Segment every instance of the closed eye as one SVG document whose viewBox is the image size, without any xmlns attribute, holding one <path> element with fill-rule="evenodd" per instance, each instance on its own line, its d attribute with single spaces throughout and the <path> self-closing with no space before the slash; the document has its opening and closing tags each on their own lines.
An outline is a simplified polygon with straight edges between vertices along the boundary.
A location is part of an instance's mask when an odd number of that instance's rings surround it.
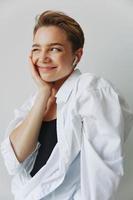
<svg viewBox="0 0 133 200">
<path fill-rule="evenodd" d="M 40 50 L 38 49 L 32 49 L 32 52 Z"/>
</svg>

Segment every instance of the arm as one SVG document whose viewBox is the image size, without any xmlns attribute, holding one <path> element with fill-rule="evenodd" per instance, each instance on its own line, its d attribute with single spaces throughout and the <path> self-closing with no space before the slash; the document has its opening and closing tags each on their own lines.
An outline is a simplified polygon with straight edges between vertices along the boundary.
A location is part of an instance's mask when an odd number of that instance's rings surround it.
<svg viewBox="0 0 133 200">
<path fill-rule="evenodd" d="M 37 144 L 39 132 L 44 114 L 46 108 L 48 97 L 45 93 L 44 91 L 40 91 L 38 94 L 34 104 L 30 111 L 22 123 L 16 128 L 11 132 L 10 137 L 9 137 L 13 148 L 17 158 L 19 162 L 23 162 L 28 156 L 28 155 L 32 153 L 35 148 Z"/>
<path fill-rule="evenodd" d="M 124 139 L 125 128 L 126 126 L 124 116 L 124 110 L 126 110 L 128 115 L 132 116 L 133 121 L 133 115 L 127 111 L 129 109 L 123 109 L 123 105 L 121 105 L 118 96 L 115 91 L 111 88 L 104 88 L 102 89 L 97 89 L 93 91 L 86 90 L 79 99 L 80 103 L 78 104 L 80 105 L 79 112 L 81 116 L 83 124 L 83 138 L 81 150 L 81 199 L 85 200 L 89 199 L 94 200 L 110 200 L 113 196 L 119 185 L 120 180 L 124 173 L 123 170 L 123 159 L 124 155 L 123 151 Z"/>
<path fill-rule="evenodd" d="M 47 102 L 47 98 L 44 92 L 44 90 L 42 94 L 42 92 L 38 92 L 34 104 L 31 109 L 32 100 L 33 102 L 32 98 L 28 99 L 20 108 L 15 110 L 15 114 L 14 118 L 9 124 L 6 131 L 6 136 L 4 140 L 1 144 L 1 152 L 2 154 L 9 174 L 13 174 L 17 172 L 22 166 L 26 168 L 29 171 L 32 166 L 31 165 L 34 161 L 40 144 L 41 143 L 37 142 L 39 130 L 41 125 L 42 119 L 43 115 L 44 117 L 45 103 Z"/>
</svg>

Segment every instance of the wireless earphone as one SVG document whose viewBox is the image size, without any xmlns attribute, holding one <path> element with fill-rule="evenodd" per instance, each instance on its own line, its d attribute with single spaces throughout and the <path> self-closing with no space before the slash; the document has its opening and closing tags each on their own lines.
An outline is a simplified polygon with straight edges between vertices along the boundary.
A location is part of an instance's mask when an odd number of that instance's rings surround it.
<svg viewBox="0 0 133 200">
<path fill-rule="evenodd" d="M 75 66 L 77 64 L 78 58 L 77 56 L 76 56 L 73 62 L 73 66 Z"/>
</svg>

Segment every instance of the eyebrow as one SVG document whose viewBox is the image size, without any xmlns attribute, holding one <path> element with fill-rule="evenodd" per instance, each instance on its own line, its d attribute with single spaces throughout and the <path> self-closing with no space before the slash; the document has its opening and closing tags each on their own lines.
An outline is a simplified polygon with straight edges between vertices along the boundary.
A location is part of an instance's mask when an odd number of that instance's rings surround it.
<svg viewBox="0 0 133 200">
<path fill-rule="evenodd" d="M 54 43 L 50 43 L 45 46 L 52 46 L 57 45 L 65 47 L 64 46 L 64 45 L 60 43 L 56 42 Z M 32 45 L 32 49 L 34 47 L 40 47 L 41 45 L 36 43 Z"/>
</svg>

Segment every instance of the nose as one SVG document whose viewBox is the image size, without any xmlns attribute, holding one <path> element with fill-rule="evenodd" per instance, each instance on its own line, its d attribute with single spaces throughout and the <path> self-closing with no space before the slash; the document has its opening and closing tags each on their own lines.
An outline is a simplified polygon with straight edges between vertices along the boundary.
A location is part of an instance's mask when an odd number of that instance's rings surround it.
<svg viewBox="0 0 133 200">
<path fill-rule="evenodd" d="M 47 52 L 43 52 L 45 51 L 41 52 L 40 56 L 39 57 L 39 61 L 41 62 L 45 62 L 43 63 L 47 62 L 46 63 L 50 61 L 51 59 Z"/>
</svg>

